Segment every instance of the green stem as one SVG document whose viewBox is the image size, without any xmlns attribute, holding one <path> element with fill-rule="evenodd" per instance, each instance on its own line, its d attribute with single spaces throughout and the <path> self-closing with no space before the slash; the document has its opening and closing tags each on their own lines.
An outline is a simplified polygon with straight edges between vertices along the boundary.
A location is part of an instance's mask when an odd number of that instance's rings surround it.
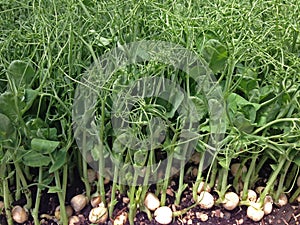
<svg viewBox="0 0 300 225">
<path fill-rule="evenodd" d="M 56 193 L 58 194 L 59 201 L 60 207 L 60 220 L 63 225 L 68 225 L 68 218 L 66 213 L 65 202 L 65 197 L 64 199 L 65 193 L 61 192 Z M 57 169 L 54 173 L 55 177 L 56 187 L 57 187 L 61 190 L 62 190 L 61 181 L 60 183 L 60 178 L 58 170 Z"/>
<path fill-rule="evenodd" d="M 247 161 L 247 159 L 245 159 L 240 165 L 236 175 L 234 178 L 233 182 L 233 186 L 237 193 L 239 192 L 239 182 L 241 179 L 242 174 L 243 170 L 242 169 Z"/>
<path fill-rule="evenodd" d="M 173 153 L 174 155 L 173 150 L 168 157 L 168 161 L 166 170 L 165 177 L 163 182 L 163 186 L 161 192 L 161 206 L 164 206 L 166 201 L 166 193 L 169 183 L 169 178 L 171 170 L 172 163 L 173 159 Z"/>
<path fill-rule="evenodd" d="M 68 180 L 68 164 L 66 163 L 63 168 L 63 180 L 62 184 L 63 198 L 66 199 L 67 186 Z"/>
<path fill-rule="evenodd" d="M 38 212 L 39 214 L 39 209 L 41 197 L 41 190 L 40 185 L 42 182 L 42 173 L 43 175 L 42 167 L 39 167 L 38 183 L 37 188 L 36 197 L 35 206 L 32 212 L 33 220 L 34 218 L 34 223 L 35 225 L 39 225 L 40 224 L 39 217 Z"/>
<path fill-rule="evenodd" d="M 283 172 L 280 176 L 278 185 L 277 190 L 274 197 L 274 201 L 277 202 L 280 196 L 280 194 L 282 194 L 285 188 L 284 185 L 285 179 L 289 168 L 291 164 L 291 161 L 286 161 L 286 163 L 284 167 Z"/>
<path fill-rule="evenodd" d="M 280 118 L 282 119 L 277 119 L 270 122 L 259 128 L 252 133 L 253 135 L 257 134 L 261 131 L 274 124 L 282 122 L 295 122 L 293 121 L 299 122 L 300 120 L 300 118 Z"/>
<path fill-rule="evenodd" d="M 11 204 L 10 199 L 11 199 L 10 195 L 10 191 L 8 185 L 8 181 L 5 177 L 3 180 L 2 186 L 3 185 L 4 200 L 5 212 L 8 225 L 12 225 L 14 224 L 13 221 L 11 213 Z"/>
<path fill-rule="evenodd" d="M 257 181 L 258 175 L 259 172 L 264 165 L 268 158 L 269 158 L 267 154 L 264 154 L 260 160 L 258 164 L 258 165 L 255 166 L 255 171 L 256 172 L 252 173 L 249 186 L 252 187 L 254 186 L 256 181 Z"/>
<path fill-rule="evenodd" d="M 130 225 L 134 225 L 134 220 L 136 213 L 136 209 L 137 205 L 135 199 L 136 183 L 137 183 L 138 175 L 136 171 L 134 171 L 134 174 L 132 186 L 130 188 L 129 197 L 130 201 L 129 206 L 129 221 Z"/>
<path fill-rule="evenodd" d="M 298 197 L 300 194 L 300 187 L 298 187 L 296 191 L 294 193 L 290 198 L 289 201 L 290 203 L 294 203 L 294 202 Z"/>
<path fill-rule="evenodd" d="M 104 136 L 105 124 L 104 126 L 105 120 L 105 100 L 101 99 L 101 117 L 100 136 L 100 140 L 101 144 L 98 151 L 99 151 L 99 170 L 98 168 L 99 176 L 97 188 L 99 192 L 103 203 L 106 204 L 105 199 L 105 193 L 104 180 L 105 172 L 104 170 L 105 166 L 103 150 L 104 146 Z"/>
<path fill-rule="evenodd" d="M 14 159 L 14 163 L 16 171 L 16 176 L 18 177 L 17 180 L 19 177 L 22 184 L 27 203 L 26 204 L 24 207 L 28 209 L 30 209 L 32 207 L 32 203 L 31 192 L 28 188 L 28 185 L 23 173 L 21 169 L 19 164 L 15 158 Z"/>
<path fill-rule="evenodd" d="M 250 181 L 250 177 L 251 179 L 252 174 L 255 170 L 256 162 L 258 155 L 259 154 L 254 154 L 250 166 L 246 175 L 244 183 L 243 188 L 242 200 L 246 200 L 247 198 Z"/>
<path fill-rule="evenodd" d="M 214 160 L 209 173 L 210 174 L 210 178 L 209 187 L 213 188 L 215 184 L 217 174 L 218 170 L 217 165 L 217 160 Z"/>
<path fill-rule="evenodd" d="M 198 194 L 197 196 L 198 192 L 198 188 L 202 180 L 202 173 L 204 162 L 205 157 L 205 153 L 200 153 L 200 161 L 198 167 L 198 171 L 196 181 L 194 185 L 193 186 L 193 198 L 195 202 L 197 202 Z"/>
<path fill-rule="evenodd" d="M 297 164 L 295 163 L 294 163 L 290 173 L 289 173 L 285 182 L 286 187 L 292 187 L 294 186 L 294 182 L 296 182 L 298 176 L 299 168 Z"/>
<path fill-rule="evenodd" d="M 82 157 L 82 170 L 83 168 L 82 175 L 82 180 L 85 186 L 85 190 L 87 198 L 90 199 L 90 195 L 91 191 L 90 185 L 88 180 L 87 163 L 85 159 L 85 157 Z M 87 138 L 86 130 L 84 130 L 83 133 L 83 139 L 82 143 L 83 149 L 83 155 L 85 156 L 87 155 L 86 142 L 86 136 Z"/>
<path fill-rule="evenodd" d="M 277 178 L 277 177 L 286 161 L 286 157 L 284 155 L 280 155 L 279 160 L 278 159 L 279 164 L 277 166 L 276 170 L 274 170 L 270 178 L 269 179 L 265 188 L 261 194 L 260 197 L 260 201 L 261 205 L 262 205 L 265 198 L 268 193 L 269 195 L 269 192 L 273 186 L 274 183 Z"/>
<path fill-rule="evenodd" d="M 119 174 L 119 169 L 117 164 L 115 164 L 114 168 L 114 172 L 113 183 L 111 193 L 111 199 L 109 209 L 109 218 L 112 218 L 113 210 L 114 210 L 114 206 L 115 206 L 117 202 L 116 201 L 115 194 L 116 196 L 117 182 Z"/>
<path fill-rule="evenodd" d="M 184 177 L 185 173 L 184 169 L 185 165 L 185 160 L 184 160 L 186 156 L 187 149 L 189 146 L 188 142 L 187 144 L 184 145 L 184 151 L 183 149 L 182 156 L 183 160 L 180 161 L 180 168 L 179 185 L 178 190 L 176 194 L 175 205 L 179 205 L 180 204 L 181 196 L 183 192 L 187 187 L 189 185 L 185 184 L 184 183 Z"/>
</svg>

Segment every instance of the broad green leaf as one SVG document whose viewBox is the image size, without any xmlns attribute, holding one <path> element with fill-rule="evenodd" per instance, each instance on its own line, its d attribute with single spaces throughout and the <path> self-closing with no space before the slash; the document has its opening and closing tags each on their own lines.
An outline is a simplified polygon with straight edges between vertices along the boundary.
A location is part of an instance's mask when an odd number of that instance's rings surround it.
<svg viewBox="0 0 300 225">
<path fill-rule="evenodd" d="M 31 148 L 36 151 L 43 154 L 49 154 L 53 152 L 58 146 L 60 142 L 56 141 L 45 140 L 43 139 L 34 138 L 31 142 Z"/>
<path fill-rule="evenodd" d="M 239 112 L 238 111 L 234 118 L 233 123 L 239 130 L 244 132 L 247 133 L 251 133 L 253 130 L 255 126 L 251 122 L 251 121 L 245 118 L 244 114 L 243 114 Z"/>
<path fill-rule="evenodd" d="M 217 40 L 215 39 L 210 39 L 204 44 L 204 48 L 202 53 L 206 61 L 208 62 L 209 66 L 214 73 L 216 73 L 220 72 L 224 70 L 227 62 L 228 56 L 227 50 L 225 45 L 224 45 Z"/>
<path fill-rule="evenodd" d="M 136 166 L 140 167 L 145 165 L 147 158 L 147 151 L 139 150 L 135 152 L 134 155 L 134 162 L 135 166 Z"/>
<path fill-rule="evenodd" d="M 49 173 L 51 173 L 61 168 L 66 162 L 67 151 L 65 149 L 61 149 L 57 151 L 56 151 L 53 156 L 54 162 L 51 166 L 49 170 Z"/>
<path fill-rule="evenodd" d="M 8 68 L 7 72 L 9 79 L 10 79 L 15 83 L 16 87 L 21 87 L 25 86 L 26 87 L 30 87 L 30 85 L 35 75 L 35 72 L 31 65 L 28 63 L 20 60 L 16 60 L 12 62 L 11 63 Z"/>
<path fill-rule="evenodd" d="M 15 130 L 9 118 L 5 115 L 1 113 L 0 114 L 0 141 L 10 139 L 8 138 L 12 138 L 12 134 L 13 134 Z"/>
<path fill-rule="evenodd" d="M 35 167 L 48 166 L 51 161 L 51 158 L 42 154 L 31 150 L 31 151 L 27 153 L 27 154 L 23 156 L 23 163 L 28 166 L 33 167 Z"/>
<path fill-rule="evenodd" d="M 229 163 L 230 161 L 228 159 L 224 158 L 220 159 L 218 162 L 221 166 L 222 168 L 230 170 L 229 169 Z"/>
<path fill-rule="evenodd" d="M 6 91 L 0 95 L 0 113 L 1 113 L 5 115 L 10 119 L 12 123 L 17 123 L 18 117 L 20 113 L 19 109 L 20 110 L 24 107 L 24 103 L 19 102 L 18 99 L 19 101 L 18 97 L 16 97 L 10 92 Z M 15 102 L 16 100 L 17 98 L 17 102 Z M 17 108 L 18 106 L 19 110 Z"/>
<path fill-rule="evenodd" d="M 297 157 L 296 155 L 293 161 L 296 165 L 300 167 L 300 156 L 298 153 Z"/>
<path fill-rule="evenodd" d="M 26 105 L 26 107 L 22 110 L 22 114 L 24 114 L 32 105 L 34 101 L 38 95 L 38 91 L 37 90 L 29 89 L 25 89 L 24 92 L 24 101 Z"/>
<path fill-rule="evenodd" d="M 166 118 L 172 118 L 175 114 L 175 113 L 178 109 L 180 105 L 181 105 L 184 98 L 184 94 L 182 92 L 175 89 L 173 89 L 163 92 L 160 93 L 160 97 L 163 99 L 167 100 L 167 105 L 163 105 L 167 110 L 168 111 L 164 114 L 168 117 Z"/>
</svg>

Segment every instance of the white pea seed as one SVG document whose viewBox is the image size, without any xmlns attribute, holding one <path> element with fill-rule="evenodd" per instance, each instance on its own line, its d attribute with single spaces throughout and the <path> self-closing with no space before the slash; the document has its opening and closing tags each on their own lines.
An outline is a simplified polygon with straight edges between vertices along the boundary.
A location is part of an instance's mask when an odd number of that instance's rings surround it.
<svg viewBox="0 0 300 225">
<path fill-rule="evenodd" d="M 288 199 L 286 194 L 285 193 L 281 193 L 278 200 L 278 205 L 281 207 L 287 204 L 288 203 Z"/>
<path fill-rule="evenodd" d="M 160 206 L 160 202 L 158 198 L 153 193 L 149 192 L 148 192 L 146 196 L 144 201 L 144 205 L 150 210 L 153 211 L 159 207 Z"/>
<path fill-rule="evenodd" d="M 79 217 L 77 216 L 71 216 L 69 219 L 69 225 L 75 225 L 79 223 L 80 221 Z"/>
<path fill-rule="evenodd" d="M 87 197 L 85 195 L 81 194 L 74 196 L 71 200 L 71 205 L 75 211 L 75 212 L 79 212 L 81 210 L 87 205 L 88 201 Z"/>
<path fill-rule="evenodd" d="M 208 192 L 206 191 L 202 191 L 198 197 L 198 203 L 200 207 L 200 208 L 205 209 L 209 209 L 213 207 L 214 203 L 214 199 L 212 195 Z"/>
<path fill-rule="evenodd" d="M 92 223 L 103 223 L 107 220 L 108 216 L 108 212 L 107 208 L 100 206 L 95 208 L 94 208 L 90 211 L 89 216 L 89 221 Z"/>
<path fill-rule="evenodd" d="M 247 200 L 251 202 L 256 202 L 257 198 L 257 196 L 256 192 L 250 189 L 249 188 L 247 195 Z M 243 192 L 240 192 L 240 198 L 242 198 Z"/>
<path fill-rule="evenodd" d="M 236 193 L 232 192 L 227 192 L 225 195 L 225 199 L 223 205 L 224 208 L 228 210 L 232 210 L 236 208 L 238 206 L 239 202 L 239 197 Z"/>
<path fill-rule="evenodd" d="M 260 221 L 263 217 L 264 216 L 264 212 L 260 207 L 259 203 L 254 203 L 250 205 L 247 209 L 247 217 L 251 219 L 256 222 Z"/>
<path fill-rule="evenodd" d="M 172 222 L 172 211 L 169 207 L 165 206 L 163 206 L 158 208 L 157 208 L 154 213 L 155 219 L 157 222 L 164 225 L 169 224 Z"/>
<path fill-rule="evenodd" d="M 24 210 L 26 209 L 18 205 L 16 206 L 14 206 L 12 210 L 12 216 L 14 221 L 18 223 L 23 223 L 27 221 L 28 219 L 28 215 L 27 210 Z"/>
<path fill-rule="evenodd" d="M 116 217 L 114 221 L 114 225 L 125 225 L 127 221 L 128 215 L 126 212 L 123 212 L 122 214 Z"/>
</svg>

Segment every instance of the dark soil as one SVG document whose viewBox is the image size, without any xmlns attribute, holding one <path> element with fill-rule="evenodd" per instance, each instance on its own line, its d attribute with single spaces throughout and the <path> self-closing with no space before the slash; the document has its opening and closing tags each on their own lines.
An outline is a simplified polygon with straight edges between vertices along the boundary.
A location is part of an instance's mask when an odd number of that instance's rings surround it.
<svg viewBox="0 0 300 225">
<path fill-rule="evenodd" d="M 187 213 L 177 218 L 170 224 L 175 225 L 253 225 L 293 225 L 300 224 L 300 204 L 295 204 L 293 205 L 289 204 L 280 208 L 273 204 L 274 208 L 271 214 L 264 217 L 262 221 L 258 222 L 254 222 L 246 216 L 246 206 L 239 207 L 232 211 L 228 211 L 221 207 L 214 206 L 211 210 L 204 210 L 197 206 L 188 211 Z M 190 180 L 188 189 L 182 194 L 182 200 L 179 207 L 174 205 L 175 195 L 167 195 L 167 199 L 166 204 L 174 210 L 180 210 L 192 205 L 194 202 L 192 198 L 192 179 L 187 179 Z M 55 194 L 49 194 L 44 192 L 42 196 L 40 210 L 40 214 L 43 218 L 43 214 L 54 215 L 55 208 L 59 205 L 57 197 Z M 76 181 L 73 185 L 69 185 L 66 198 L 66 204 L 70 204 L 70 199 L 77 194 L 84 193 L 84 186 L 80 180 L 81 179 L 73 179 Z M 115 207 L 114 217 L 124 212 L 128 212 L 128 206 L 125 200 L 126 196 L 117 193 L 117 198 L 118 202 Z M 138 211 L 135 220 L 135 225 L 160 225 L 153 219 L 150 221 L 145 213 Z M 77 214 L 80 219 L 80 225 L 86 225 L 91 224 L 88 220 L 89 213 L 92 207 L 88 205 L 78 214 Z M 58 225 L 57 221 L 54 219 L 41 218 L 41 225 Z M 177 188 L 176 179 L 171 182 L 170 189 L 175 193 Z M 4 213 L 0 214 L 0 225 L 7 225 Z M 111 183 L 106 186 L 107 199 L 108 197 L 109 199 Z M 22 225 L 33 225 L 33 220 L 31 216 L 28 221 Z M 25 203 L 24 199 L 20 200 L 12 205 L 24 205 Z M 207 221 L 202 221 L 201 216 L 205 213 L 208 217 Z M 113 221 L 112 220 L 105 223 L 107 225 L 112 225 Z M 150 188 L 152 192 L 156 186 Z M 36 193 L 33 189 L 32 193 Z"/>
</svg>

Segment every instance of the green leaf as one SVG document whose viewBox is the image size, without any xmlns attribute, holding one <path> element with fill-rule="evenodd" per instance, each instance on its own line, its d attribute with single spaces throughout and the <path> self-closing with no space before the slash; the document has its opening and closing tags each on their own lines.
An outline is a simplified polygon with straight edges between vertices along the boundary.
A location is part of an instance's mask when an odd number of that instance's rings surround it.
<svg viewBox="0 0 300 225">
<path fill-rule="evenodd" d="M 148 155 L 147 151 L 145 151 L 139 150 L 135 152 L 134 155 L 134 164 L 139 167 L 142 166 L 144 166 L 146 162 L 147 158 L 147 153 Z"/>
<path fill-rule="evenodd" d="M 53 156 L 54 163 L 52 165 L 49 170 L 49 173 L 51 173 L 61 168 L 66 162 L 67 151 L 65 149 L 61 149 L 61 150 L 55 152 Z"/>
<path fill-rule="evenodd" d="M 0 141 L 10 139 L 8 138 L 12 138 L 12 135 L 15 131 L 15 129 L 12 124 L 9 118 L 5 115 L 1 113 L 0 114 Z"/>
<path fill-rule="evenodd" d="M 224 158 L 220 159 L 218 162 L 221 166 L 223 168 L 229 170 L 229 165 L 230 161 L 228 159 Z"/>
<path fill-rule="evenodd" d="M 239 130 L 244 132 L 247 133 L 251 133 L 253 130 L 255 126 L 251 122 L 251 121 L 245 118 L 244 114 L 243 114 L 239 112 L 237 112 L 233 121 L 233 123 Z"/>
<path fill-rule="evenodd" d="M 29 63 L 19 60 L 14 60 L 9 66 L 7 72 L 9 79 L 13 79 L 11 80 L 15 83 L 16 87 L 21 87 L 25 86 L 26 87 L 30 87 L 30 85 L 35 75 L 35 72 L 31 65 Z"/>
<path fill-rule="evenodd" d="M 214 73 L 216 73 L 220 72 L 224 70 L 227 62 L 228 56 L 227 50 L 225 45 L 224 45 L 217 40 L 215 39 L 209 39 L 205 44 L 202 52 L 204 59 L 208 62 L 209 66 Z"/>
<path fill-rule="evenodd" d="M 31 142 L 31 148 L 38 152 L 42 153 L 43 154 L 49 154 L 53 152 L 58 146 L 60 142 L 56 141 L 45 140 L 43 139 L 34 138 Z"/>
<path fill-rule="evenodd" d="M 18 110 L 16 107 L 15 100 L 15 96 L 10 92 L 6 91 L 0 95 L 0 113 L 4 114 L 5 115 L 10 119 L 12 123 L 17 123 L 19 111 Z M 21 109 L 22 107 L 22 105 L 17 103 L 19 108 Z"/>
<path fill-rule="evenodd" d="M 296 165 L 300 167 L 300 155 L 297 155 L 294 159 L 293 161 Z"/>
<path fill-rule="evenodd" d="M 23 163 L 28 166 L 33 167 L 34 167 L 49 166 L 47 165 L 51 162 L 51 158 L 40 153 L 30 150 L 27 154 L 23 156 Z"/>
<path fill-rule="evenodd" d="M 47 193 L 58 193 L 62 192 L 62 189 L 57 187 L 50 187 Z"/>
<path fill-rule="evenodd" d="M 34 101 L 38 95 L 39 92 L 37 90 L 29 89 L 25 89 L 24 92 L 24 101 L 26 105 L 25 109 L 22 110 L 22 114 L 24 114 L 32 105 Z"/>
</svg>

